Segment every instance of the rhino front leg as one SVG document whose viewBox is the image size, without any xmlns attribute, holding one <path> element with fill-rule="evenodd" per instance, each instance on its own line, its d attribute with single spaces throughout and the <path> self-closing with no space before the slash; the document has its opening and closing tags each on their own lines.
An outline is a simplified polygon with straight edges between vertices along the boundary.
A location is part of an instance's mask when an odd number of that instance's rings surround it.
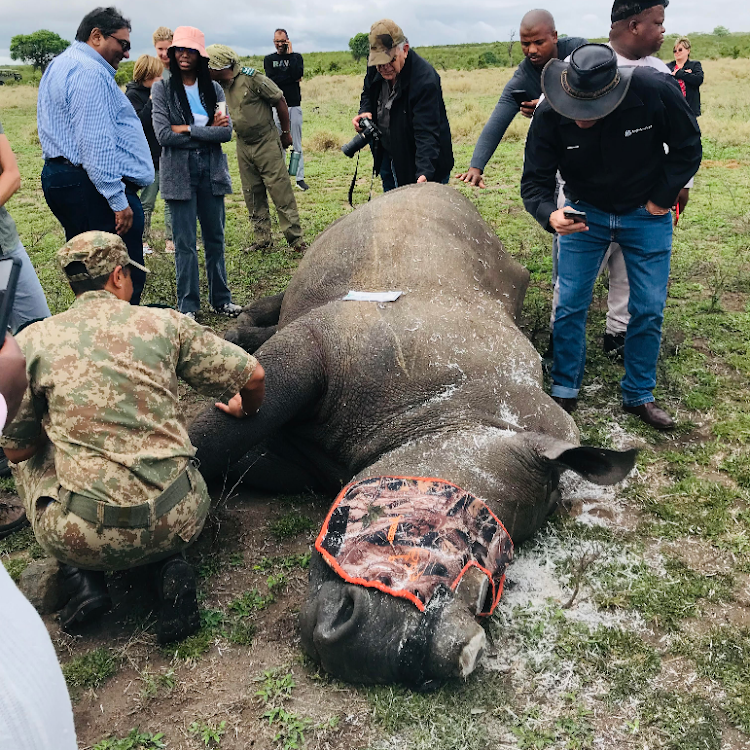
<svg viewBox="0 0 750 750">
<path fill-rule="evenodd" d="M 253 447 L 278 432 L 291 421 L 312 410 L 324 391 L 326 379 L 319 347 L 308 327 L 297 320 L 272 337 L 256 355 L 265 370 L 266 396 L 258 414 L 241 419 L 237 419 L 222 412 L 212 405 L 199 414 L 188 429 L 191 442 L 196 448 L 202 474 L 207 481 L 218 478 Z"/>
</svg>

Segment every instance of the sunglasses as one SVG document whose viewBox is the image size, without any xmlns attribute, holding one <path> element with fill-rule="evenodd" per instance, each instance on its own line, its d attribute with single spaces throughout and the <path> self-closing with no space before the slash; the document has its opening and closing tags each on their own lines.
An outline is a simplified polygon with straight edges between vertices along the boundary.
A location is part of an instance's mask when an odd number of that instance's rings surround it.
<svg viewBox="0 0 750 750">
<path fill-rule="evenodd" d="M 175 55 L 184 54 L 198 54 L 198 51 L 191 48 L 183 47 L 174 47 Z"/>
<path fill-rule="evenodd" d="M 130 41 L 120 39 L 111 34 L 103 34 L 105 37 L 109 37 L 114 39 L 120 44 L 121 48 L 124 53 L 129 52 L 131 48 L 131 44 Z"/>
</svg>

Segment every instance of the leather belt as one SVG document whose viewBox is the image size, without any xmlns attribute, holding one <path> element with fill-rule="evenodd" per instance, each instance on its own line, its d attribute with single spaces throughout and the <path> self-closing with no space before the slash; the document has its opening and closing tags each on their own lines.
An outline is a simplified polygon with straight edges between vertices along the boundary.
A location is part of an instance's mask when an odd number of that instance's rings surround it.
<svg viewBox="0 0 750 750">
<path fill-rule="evenodd" d="M 193 487 L 186 468 L 161 494 L 151 501 L 132 506 L 121 506 L 108 503 L 62 488 L 59 494 L 64 511 L 72 513 L 85 520 L 100 526 L 122 528 L 151 528 L 156 520 L 167 513 L 186 497 Z"/>
<path fill-rule="evenodd" d="M 69 166 L 76 168 L 82 168 L 82 166 L 73 163 L 66 158 L 61 156 L 47 159 L 48 162 L 63 164 Z"/>
</svg>

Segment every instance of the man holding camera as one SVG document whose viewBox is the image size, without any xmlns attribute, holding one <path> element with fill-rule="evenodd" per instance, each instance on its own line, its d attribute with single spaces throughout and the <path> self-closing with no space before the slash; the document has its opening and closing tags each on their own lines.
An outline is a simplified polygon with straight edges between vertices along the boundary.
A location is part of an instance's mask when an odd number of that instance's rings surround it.
<svg viewBox="0 0 750 750">
<path fill-rule="evenodd" d="M 360 121 L 366 118 L 376 126 L 381 135 L 373 145 L 374 171 L 382 175 L 381 166 L 391 161 L 394 187 L 429 181 L 447 183 L 454 163 L 450 129 L 443 99 L 440 78 L 436 70 L 412 50 L 401 28 L 389 19 L 384 19 L 372 25 L 369 36 L 370 50 L 358 115 L 353 120 L 354 129 L 360 134 L 364 129 Z"/>
<path fill-rule="evenodd" d="M 264 72 L 282 91 L 289 110 L 289 124 L 284 124 L 280 117 L 275 118 L 277 128 L 281 136 L 291 135 L 294 152 L 300 153 L 296 176 L 296 186 L 304 192 L 310 188 L 304 180 L 304 165 L 302 149 L 302 126 L 303 118 L 301 104 L 301 94 L 300 83 L 304 74 L 304 64 L 302 55 L 292 51 L 292 43 L 285 29 L 276 29 L 274 36 L 274 45 L 277 51 L 264 57 Z"/>
<path fill-rule="evenodd" d="M 597 274 L 611 241 L 621 246 L 631 284 L 629 307 L 631 317 L 624 344 L 625 375 L 621 382 L 623 409 L 656 429 L 671 429 L 675 424 L 671 417 L 655 404 L 653 395 L 670 264 L 672 237 L 671 209 L 683 187 L 699 168 L 702 153 L 699 126 L 680 91 L 669 78 L 648 68 L 618 67 L 617 55 L 608 45 L 589 44 L 574 50 L 568 63 L 552 59 L 541 74 L 545 101 L 537 107 L 527 138 L 521 192 L 526 209 L 547 230 L 560 234 L 558 277 L 560 295 L 553 332 L 552 396 L 568 413 L 575 410 L 583 377 L 586 351 L 585 324 Z M 565 179 L 566 206 L 558 210 L 555 199 L 556 171 Z"/>
<path fill-rule="evenodd" d="M 223 87 L 237 138 L 237 156 L 244 197 L 254 229 L 254 243 L 248 250 L 264 250 L 272 246 L 272 227 L 267 194 L 270 193 L 278 214 L 280 227 L 290 247 L 302 253 L 306 249 L 297 206 L 285 164 L 284 150 L 292 144 L 292 137 L 289 133 L 290 113 L 281 89 L 272 81 L 252 68 L 240 66 L 238 55 L 229 47 L 215 43 L 206 49 L 210 76 Z M 273 115 L 275 109 L 284 131 L 279 139 Z"/>
<path fill-rule="evenodd" d="M 180 553 L 198 537 L 208 513 L 210 501 L 206 486 L 192 459 L 195 453 L 179 411 L 178 377 L 206 395 L 232 398 L 216 406 L 236 418 L 252 417 L 260 407 L 264 393 L 264 371 L 255 358 L 175 310 L 130 306 L 133 289 L 131 270 L 135 266 L 121 237 L 93 230 L 74 237 L 56 255 L 76 299 L 71 309 L 27 327 L 16 339 L 27 361 L 28 385 L 15 420 L 3 432 L 2 443 L 13 467 L 18 490 L 39 545 L 61 563 L 62 580 L 69 600 L 59 619 L 65 630 L 87 623 L 110 607 L 104 572 L 157 563 L 153 571 L 162 606 L 157 638 L 162 643 L 181 639 L 200 628 L 194 572 Z"/>
</svg>

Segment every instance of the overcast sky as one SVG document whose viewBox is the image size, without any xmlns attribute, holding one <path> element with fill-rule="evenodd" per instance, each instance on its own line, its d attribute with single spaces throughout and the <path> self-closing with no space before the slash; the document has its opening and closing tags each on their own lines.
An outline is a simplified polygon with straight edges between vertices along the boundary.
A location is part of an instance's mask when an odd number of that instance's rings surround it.
<svg viewBox="0 0 750 750">
<path fill-rule="evenodd" d="M 193 25 L 204 31 L 208 43 L 227 43 L 243 55 L 273 52 L 271 41 L 275 27 L 285 27 L 288 31 L 295 51 L 304 52 L 348 49 L 348 39 L 360 31 L 367 31 L 373 22 L 384 17 L 392 17 L 403 29 L 414 46 L 507 40 L 512 29 L 517 29 L 521 16 L 534 5 L 506 0 L 414 0 L 406 3 L 395 0 L 273 0 L 266 2 L 255 0 L 127 0 L 116 4 L 132 22 L 133 57 L 151 50 L 151 34 L 157 26 Z M 45 28 L 73 41 L 78 22 L 95 4 L 84 0 L 0 0 L 2 23 L 0 27 L 0 64 L 10 64 L 9 48 L 11 36 Z M 673 0 L 666 13 L 666 33 L 710 32 L 716 25 L 724 25 L 732 31 L 750 31 L 750 4 L 744 0 Z M 588 0 L 552 0 L 544 6 L 554 14 L 559 33 L 591 37 L 604 36 L 608 33 L 611 1 L 595 2 Z"/>
</svg>

